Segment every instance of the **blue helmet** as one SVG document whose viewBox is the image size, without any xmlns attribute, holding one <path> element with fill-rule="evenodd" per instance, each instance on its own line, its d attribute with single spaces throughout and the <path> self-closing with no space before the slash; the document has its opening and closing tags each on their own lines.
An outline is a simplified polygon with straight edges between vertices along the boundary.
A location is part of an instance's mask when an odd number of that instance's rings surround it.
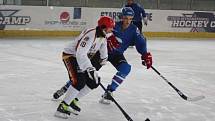
<svg viewBox="0 0 215 121">
<path fill-rule="evenodd" d="M 134 12 L 132 8 L 130 7 L 123 7 L 122 10 L 122 16 L 134 16 L 135 13 Z"/>
</svg>

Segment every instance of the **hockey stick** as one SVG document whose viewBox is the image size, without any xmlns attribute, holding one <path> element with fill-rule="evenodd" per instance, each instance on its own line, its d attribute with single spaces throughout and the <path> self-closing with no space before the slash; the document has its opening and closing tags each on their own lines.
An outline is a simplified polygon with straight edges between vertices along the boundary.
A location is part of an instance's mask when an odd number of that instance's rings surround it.
<svg viewBox="0 0 215 121">
<path fill-rule="evenodd" d="M 204 96 L 200 95 L 202 96 L 192 97 L 194 98 L 189 97 L 184 94 L 178 89 L 170 82 L 162 75 L 161 74 L 159 71 L 152 66 L 150 67 L 164 80 L 179 94 L 181 98 L 185 99 L 183 100 L 192 101 L 197 101 L 205 98 L 205 96 Z"/>
<path fill-rule="evenodd" d="M 112 101 L 114 102 L 123 114 L 128 121 L 133 121 L 131 118 L 122 108 L 112 96 L 110 96 Z M 107 90 L 100 82 L 99 84 L 103 89 L 106 93 L 107 91 Z M 148 118 L 144 121 L 150 121 Z"/>
</svg>

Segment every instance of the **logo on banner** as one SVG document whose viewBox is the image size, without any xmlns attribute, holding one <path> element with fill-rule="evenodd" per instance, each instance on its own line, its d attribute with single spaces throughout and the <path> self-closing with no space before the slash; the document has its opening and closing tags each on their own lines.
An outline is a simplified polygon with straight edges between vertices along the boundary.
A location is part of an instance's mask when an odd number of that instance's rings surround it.
<svg viewBox="0 0 215 121">
<path fill-rule="evenodd" d="M 108 16 L 115 20 L 115 21 L 119 21 L 121 18 L 121 14 L 123 13 L 119 12 L 113 11 L 115 12 L 107 11 L 102 11 L 100 14 L 100 16 Z"/>
<path fill-rule="evenodd" d="M 15 15 L 21 10 L 13 10 L 10 9 L 6 10 L 0 10 L 0 30 L 6 29 L 4 28 L 8 25 L 27 25 L 25 24 L 30 23 L 31 19 L 31 17 L 29 16 L 19 16 Z"/>
<path fill-rule="evenodd" d="M 70 19 L 70 14 L 67 12 L 62 12 L 60 16 L 60 18 L 61 22 L 65 23 L 69 21 Z"/>
<path fill-rule="evenodd" d="M 73 17 L 70 12 L 66 11 L 61 12 L 59 16 L 59 20 L 47 20 L 45 21 L 45 25 L 54 26 L 70 27 L 75 28 L 81 29 L 86 26 L 86 22 L 81 21 L 81 8 L 74 8 Z"/>
<path fill-rule="evenodd" d="M 82 11 L 81 13 L 81 8 L 74 8 L 73 17 L 73 19 L 81 19 L 81 15 Z"/>
<path fill-rule="evenodd" d="M 108 11 L 102 11 L 100 14 L 100 16 L 108 16 L 115 20 L 116 21 L 120 21 L 122 18 L 122 13 L 120 12 L 115 12 L 117 11 L 112 12 Z M 146 16 L 147 20 L 152 21 L 152 13 L 146 13 Z"/>
<path fill-rule="evenodd" d="M 182 14 L 182 16 L 169 16 L 168 15 L 167 20 L 172 22 L 172 28 L 191 28 L 190 32 L 215 32 L 215 17 L 214 13 L 206 12 L 195 12 L 192 14 Z"/>
</svg>

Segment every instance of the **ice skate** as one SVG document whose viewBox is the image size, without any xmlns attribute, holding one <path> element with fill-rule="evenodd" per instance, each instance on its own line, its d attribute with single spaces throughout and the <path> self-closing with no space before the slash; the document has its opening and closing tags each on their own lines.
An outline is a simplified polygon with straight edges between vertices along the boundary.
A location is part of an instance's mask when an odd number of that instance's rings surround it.
<svg viewBox="0 0 215 121">
<path fill-rule="evenodd" d="M 58 107 L 56 113 L 55 111 L 55 116 L 60 118 L 67 119 L 70 115 L 70 111 L 68 109 L 69 105 L 67 105 L 64 101 L 62 102 L 61 103 Z"/>
<path fill-rule="evenodd" d="M 78 99 L 76 98 L 71 102 L 70 106 L 71 108 L 70 112 L 74 114 L 74 115 L 78 115 L 79 114 L 81 110 L 79 106 L 77 105 L 78 101 Z"/>
<path fill-rule="evenodd" d="M 112 97 L 113 95 L 111 91 L 106 91 L 108 92 L 105 92 L 102 96 L 101 100 L 99 102 L 103 104 L 110 104 L 112 100 Z"/>
<path fill-rule="evenodd" d="M 64 85 L 61 89 L 56 91 L 53 95 L 53 100 L 56 100 L 60 98 L 58 97 L 61 97 L 67 90 L 67 89 Z"/>
</svg>

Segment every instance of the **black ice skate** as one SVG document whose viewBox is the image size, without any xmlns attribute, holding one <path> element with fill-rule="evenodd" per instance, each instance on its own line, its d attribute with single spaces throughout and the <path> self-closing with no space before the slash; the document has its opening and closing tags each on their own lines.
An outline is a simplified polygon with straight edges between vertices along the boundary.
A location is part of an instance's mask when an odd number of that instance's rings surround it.
<svg viewBox="0 0 215 121">
<path fill-rule="evenodd" d="M 56 91 L 53 95 L 53 99 L 56 100 L 60 97 L 67 91 L 67 87 L 65 86 L 64 85 L 61 89 Z"/>
<path fill-rule="evenodd" d="M 105 92 L 102 96 L 102 98 L 99 102 L 103 104 L 110 104 L 112 100 L 112 97 L 113 95 L 111 91 L 109 91 Z"/>
<path fill-rule="evenodd" d="M 78 99 L 76 98 L 71 102 L 70 107 L 73 109 L 69 111 L 75 115 L 78 115 L 79 114 L 81 110 L 79 106 L 77 105 L 78 101 Z"/>
<path fill-rule="evenodd" d="M 69 105 L 67 104 L 63 101 L 64 102 L 60 102 L 62 103 L 58 106 L 56 113 L 55 111 L 55 116 L 61 118 L 67 119 L 70 115 L 70 111 L 68 109 Z"/>
</svg>

